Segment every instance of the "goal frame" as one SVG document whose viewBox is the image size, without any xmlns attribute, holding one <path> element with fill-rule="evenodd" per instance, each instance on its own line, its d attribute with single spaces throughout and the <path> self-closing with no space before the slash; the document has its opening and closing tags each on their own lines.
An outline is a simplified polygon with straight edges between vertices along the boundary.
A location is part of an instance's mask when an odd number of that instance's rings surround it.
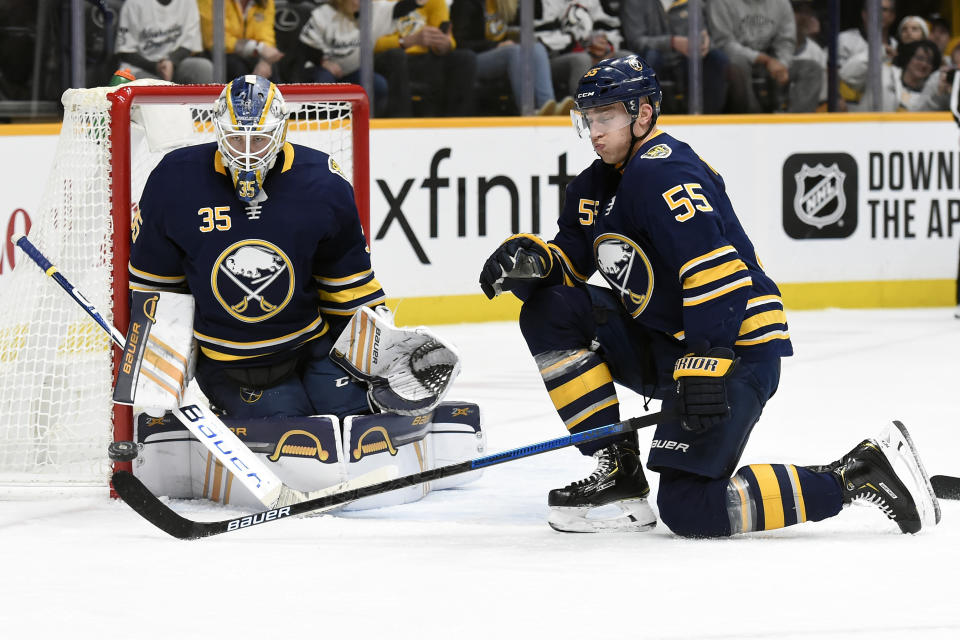
<svg viewBox="0 0 960 640">
<path fill-rule="evenodd" d="M 111 305 L 114 325 L 125 332 L 129 324 L 128 285 L 130 210 L 132 204 L 131 109 L 137 104 L 191 104 L 215 101 L 226 85 L 130 85 L 120 87 L 106 96 L 110 102 L 111 170 L 111 203 L 113 258 L 112 271 L 113 284 Z M 353 185 L 356 203 L 365 235 L 370 243 L 369 212 L 370 199 L 369 142 L 369 101 L 362 87 L 351 84 L 281 84 L 277 86 L 287 102 L 326 101 L 350 102 L 353 169 Z M 130 406 L 113 404 L 114 440 L 133 440 L 133 412 Z M 112 353 L 113 375 L 115 380 L 121 361 L 120 355 L 114 349 Z M 131 462 L 115 462 L 114 469 L 131 471 Z"/>
</svg>

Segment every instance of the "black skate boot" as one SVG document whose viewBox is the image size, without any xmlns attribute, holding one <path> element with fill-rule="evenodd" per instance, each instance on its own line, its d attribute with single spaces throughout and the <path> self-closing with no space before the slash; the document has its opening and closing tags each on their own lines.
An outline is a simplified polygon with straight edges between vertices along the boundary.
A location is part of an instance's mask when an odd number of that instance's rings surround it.
<svg viewBox="0 0 960 640">
<path fill-rule="evenodd" d="M 548 497 L 548 505 L 552 508 L 548 520 L 550 526 L 559 531 L 572 532 L 592 532 L 605 530 L 624 531 L 644 531 L 656 526 L 656 518 L 646 499 L 650 491 L 635 444 L 620 441 L 596 452 L 597 468 L 590 476 L 560 489 L 551 490 Z M 608 518 L 587 518 L 588 513 L 592 510 L 606 505 L 614 505 L 621 509 L 622 514 Z"/>
<path fill-rule="evenodd" d="M 876 439 L 866 439 L 840 460 L 821 467 L 811 467 L 812 471 L 833 472 L 839 480 L 842 488 L 844 505 L 857 500 L 868 502 L 878 507 L 887 517 L 896 522 L 903 533 L 917 533 L 924 525 L 933 526 L 940 521 L 939 505 L 906 428 L 897 420 Z M 901 472 L 896 471 L 895 466 L 901 467 Z"/>
</svg>

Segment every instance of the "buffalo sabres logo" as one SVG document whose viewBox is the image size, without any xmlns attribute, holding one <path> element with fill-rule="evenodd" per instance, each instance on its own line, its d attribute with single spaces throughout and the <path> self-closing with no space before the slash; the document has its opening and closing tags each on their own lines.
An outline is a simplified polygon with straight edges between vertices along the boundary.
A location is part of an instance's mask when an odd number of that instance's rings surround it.
<svg viewBox="0 0 960 640">
<path fill-rule="evenodd" d="M 638 245 L 628 238 L 618 234 L 608 233 L 598 236 L 594 242 L 594 251 L 596 263 L 601 274 L 614 290 L 620 294 L 621 301 L 628 313 L 634 318 L 640 315 L 648 304 L 654 288 L 654 278 L 651 264 L 644 252 Z"/>
<path fill-rule="evenodd" d="M 802 222 L 820 229 L 841 220 L 846 209 L 846 198 L 844 190 L 845 173 L 834 163 L 828 166 L 819 163 L 812 167 L 804 163 L 794 176 L 796 183 L 796 193 L 794 197 L 794 212 Z"/>
<path fill-rule="evenodd" d="M 347 179 L 346 176 L 338 163 L 334 160 L 332 156 L 328 156 L 328 167 L 331 172 L 341 176 L 342 178 Z"/>
<path fill-rule="evenodd" d="M 639 72 L 643 70 L 643 66 L 637 57 L 630 57 L 627 61 L 629 66 L 634 70 Z"/>
<path fill-rule="evenodd" d="M 290 260 L 278 247 L 266 241 L 253 239 L 235 243 L 222 252 L 214 264 L 211 279 L 213 293 L 224 309 L 232 316 L 245 322 L 260 322 L 277 314 L 286 306 L 293 294 L 295 283 Z"/>
<path fill-rule="evenodd" d="M 253 404 L 259 401 L 262 397 L 263 391 L 259 389 L 254 389 L 245 387 L 241 387 L 239 391 L 240 397 L 243 402 L 247 404 Z"/>
<path fill-rule="evenodd" d="M 669 157 L 672 153 L 672 148 L 664 144 L 659 144 L 652 147 L 642 154 L 641 158 L 652 159 L 657 159 Z"/>
</svg>

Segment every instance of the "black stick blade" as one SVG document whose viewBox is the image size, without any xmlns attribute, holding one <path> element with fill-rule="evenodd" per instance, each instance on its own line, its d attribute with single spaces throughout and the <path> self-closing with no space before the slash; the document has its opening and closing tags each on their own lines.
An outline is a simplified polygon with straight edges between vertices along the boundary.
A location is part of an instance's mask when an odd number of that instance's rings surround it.
<svg viewBox="0 0 960 640">
<path fill-rule="evenodd" d="M 936 496 L 941 499 L 960 500 L 960 477 L 941 475 L 933 475 L 930 480 Z"/>
<path fill-rule="evenodd" d="M 184 518 L 171 509 L 157 498 L 142 482 L 131 473 L 126 471 L 116 471 L 111 478 L 114 489 L 124 502 L 140 515 L 161 530 L 178 539 L 195 539 L 210 535 L 204 531 L 203 523 L 195 522 Z"/>
</svg>

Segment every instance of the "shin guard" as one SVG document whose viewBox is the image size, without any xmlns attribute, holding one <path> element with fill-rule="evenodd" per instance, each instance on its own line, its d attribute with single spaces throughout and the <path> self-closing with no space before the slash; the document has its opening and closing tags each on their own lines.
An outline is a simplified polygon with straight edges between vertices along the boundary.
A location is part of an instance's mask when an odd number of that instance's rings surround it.
<svg viewBox="0 0 960 640">
<path fill-rule="evenodd" d="M 611 373 L 606 363 L 595 353 L 587 349 L 550 351 L 538 354 L 535 359 L 553 404 L 568 430 L 573 433 L 619 421 L 619 405 Z M 611 443 L 605 441 L 595 441 L 579 447 L 587 456 Z"/>
</svg>

